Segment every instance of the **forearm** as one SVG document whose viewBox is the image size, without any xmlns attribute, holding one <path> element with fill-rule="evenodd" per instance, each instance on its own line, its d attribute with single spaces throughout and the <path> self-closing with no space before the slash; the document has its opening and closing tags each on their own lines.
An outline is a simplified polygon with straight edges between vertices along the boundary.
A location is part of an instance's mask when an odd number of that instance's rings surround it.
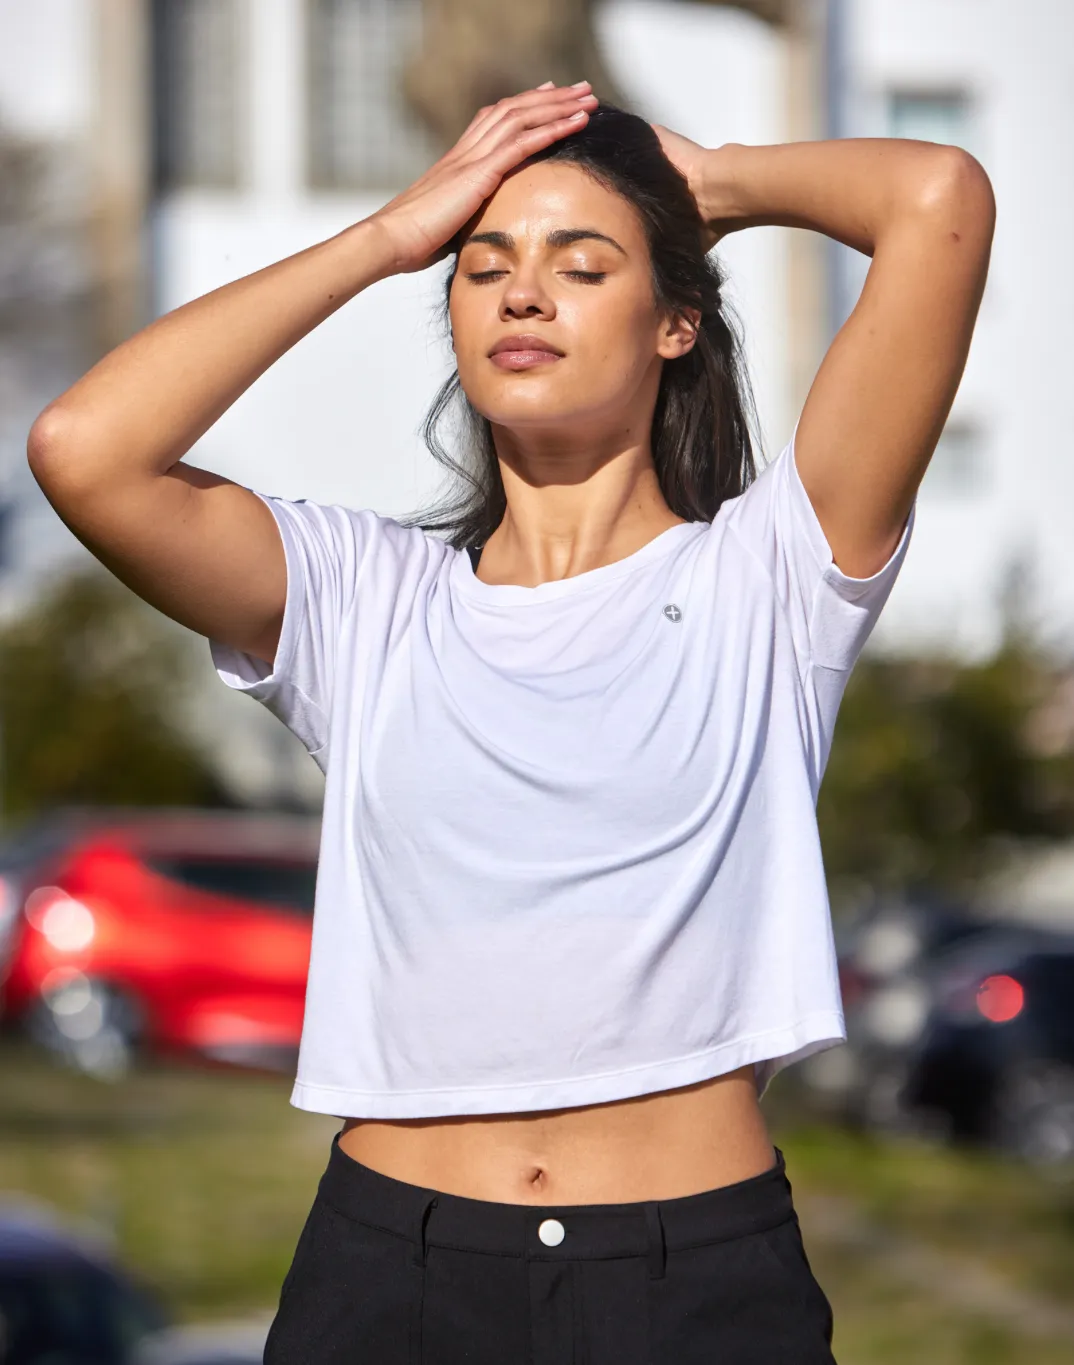
<svg viewBox="0 0 1074 1365">
<path fill-rule="evenodd" d="M 956 148 L 911 140 L 862 138 L 756 146 L 732 144 L 704 152 L 695 194 L 704 219 L 721 235 L 753 226 L 780 225 L 815 230 L 871 256 L 884 234 L 910 219 L 941 219 L 951 231 L 988 229 L 990 192 L 984 172 L 973 158 Z"/>
<path fill-rule="evenodd" d="M 48 492 L 66 490 L 73 496 L 118 478 L 165 473 L 268 367 L 306 334 L 364 288 L 392 272 L 391 252 L 376 226 L 363 221 L 336 236 L 198 298 L 166 314 L 111 351 L 42 413 L 31 432 L 28 450 L 32 471 Z"/>
</svg>

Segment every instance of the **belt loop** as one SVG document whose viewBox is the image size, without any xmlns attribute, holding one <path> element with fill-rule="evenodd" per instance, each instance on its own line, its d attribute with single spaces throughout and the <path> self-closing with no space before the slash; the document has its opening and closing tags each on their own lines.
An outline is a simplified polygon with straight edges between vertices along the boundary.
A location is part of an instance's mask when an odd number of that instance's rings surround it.
<svg viewBox="0 0 1074 1365">
<path fill-rule="evenodd" d="M 658 1201 L 645 1202 L 645 1215 L 648 1233 L 649 1246 L 648 1255 L 649 1275 L 651 1279 L 661 1278 L 665 1275 L 666 1259 L 666 1245 L 664 1231 Z"/>
<path fill-rule="evenodd" d="M 438 1199 L 436 1194 L 431 1194 L 426 1197 L 421 1206 L 419 1214 L 417 1233 L 415 1240 L 414 1262 L 418 1267 L 425 1268 L 427 1253 L 427 1229 L 430 1213 L 437 1205 Z"/>
</svg>

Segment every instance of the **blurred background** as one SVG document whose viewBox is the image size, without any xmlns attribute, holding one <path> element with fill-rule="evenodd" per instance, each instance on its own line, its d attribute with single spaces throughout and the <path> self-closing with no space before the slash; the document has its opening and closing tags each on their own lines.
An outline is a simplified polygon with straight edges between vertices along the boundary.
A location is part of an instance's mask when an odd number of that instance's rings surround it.
<svg viewBox="0 0 1074 1365">
<path fill-rule="evenodd" d="M 4 1365 L 255 1362 L 337 1122 L 287 1105 L 302 1015 L 322 789 L 320 772 L 282 725 L 216 681 L 205 642 L 158 616 L 98 568 L 45 503 L 25 464 L 26 432 L 39 410 L 107 350 L 159 313 L 335 233 L 389 200 L 451 144 L 478 106 L 545 80 L 591 79 L 598 94 L 709 145 L 894 135 L 963 145 L 986 166 L 999 204 L 991 272 L 964 381 L 920 495 L 917 528 L 903 573 L 845 697 L 820 805 L 849 1040 L 778 1075 L 763 1100 L 775 1141 L 784 1148 L 813 1268 L 833 1303 L 840 1365 L 1074 1362 L 1074 464 L 1064 447 L 1074 424 L 1074 255 L 1074 6 L 1055 0 L 461 0 L 0 0 L 0 1363 Z M 188 459 L 266 492 L 408 513 L 441 486 L 418 429 L 451 354 L 433 318 L 445 267 L 378 283 L 293 349 L 201 440 Z M 758 228 L 720 243 L 746 336 L 766 455 L 785 445 L 824 351 L 858 296 L 868 259 L 812 234 Z"/>
</svg>

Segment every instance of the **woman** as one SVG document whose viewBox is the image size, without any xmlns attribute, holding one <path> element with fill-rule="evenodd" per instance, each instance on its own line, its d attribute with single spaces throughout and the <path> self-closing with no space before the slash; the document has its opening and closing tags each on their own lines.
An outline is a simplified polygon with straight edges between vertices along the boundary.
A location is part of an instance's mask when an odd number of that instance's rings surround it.
<svg viewBox="0 0 1074 1365">
<path fill-rule="evenodd" d="M 915 493 L 960 381 L 986 273 L 995 208 L 987 176 L 968 154 L 927 143 L 873 140 L 709 149 L 597 102 L 588 87 L 545 84 L 480 110 L 457 144 L 407 191 L 341 234 L 173 311 L 118 347 L 42 414 L 30 435 L 31 467 L 61 517 L 111 570 L 156 607 L 208 637 L 222 678 L 276 710 L 327 772 L 323 834 L 305 1023 L 293 1103 L 344 1118 L 282 1292 L 265 1360 L 607 1365 L 832 1361 L 833 1314 L 805 1256 L 782 1152 L 771 1143 L 758 1101 L 775 1070 L 845 1036 L 813 806 L 843 686 L 904 556 Z M 180 462 L 185 451 L 275 359 L 358 292 L 390 274 L 423 269 L 455 252 L 448 297 L 453 346 L 475 438 L 467 484 L 454 507 L 420 527 L 361 511 L 271 498 Z M 861 299 L 824 358 L 788 448 L 755 480 L 738 355 L 707 249 L 725 233 L 766 222 L 816 229 L 874 257 Z"/>
</svg>

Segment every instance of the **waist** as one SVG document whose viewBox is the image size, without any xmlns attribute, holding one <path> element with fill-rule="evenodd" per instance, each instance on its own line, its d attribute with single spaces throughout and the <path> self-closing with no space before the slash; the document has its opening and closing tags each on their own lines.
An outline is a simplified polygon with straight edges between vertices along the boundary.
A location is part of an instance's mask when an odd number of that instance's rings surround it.
<svg viewBox="0 0 1074 1365">
<path fill-rule="evenodd" d="M 697 1084 L 614 1102 L 553 1111 L 395 1121 L 347 1119 L 337 1139 L 341 1153 L 373 1171 L 404 1183 L 471 1199 L 516 1204 L 596 1204 L 681 1198 L 753 1177 L 775 1167 L 776 1156 L 758 1100 L 753 1063 Z"/>
<path fill-rule="evenodd" d="M 359 1163 L 342 1150 L 337 1133 L 318 1191 L 318 1200 L 356 1222 L 384 1229 L 426 1246 L 432 1245 L 499 1255 L 604 1259 L 640 1255 L 654 1251 L 654 1233 L 660 1242 L 659 1250 L 679 1250 L 765 1231 L 796 1217 L 782 1150 L 774 1147 L 772 1164 L 755 1176 L 679 1198 L 560 1205 L 554 1202 L 532 1205 L 480 1200 L 399 1181 Z"/>
</svg>

